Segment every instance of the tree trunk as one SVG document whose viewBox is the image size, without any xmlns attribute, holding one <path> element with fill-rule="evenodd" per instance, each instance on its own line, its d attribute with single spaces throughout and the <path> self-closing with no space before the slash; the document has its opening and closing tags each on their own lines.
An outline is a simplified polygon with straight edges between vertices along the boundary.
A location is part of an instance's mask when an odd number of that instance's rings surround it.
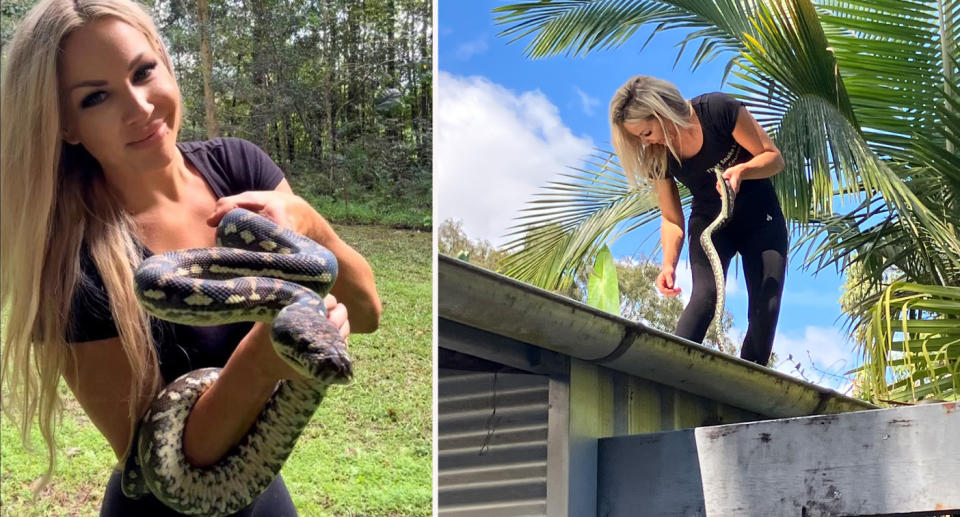
<svg viewBox="0 0 960 517">
<path fill-rule="evenodd" d="M 263 0 L 252 0 L 251 3 L 254 20 L 252 54 L 252 77 L 253 87 L 252 104 L 250 108 L 250 123 L 252 127 L 252 140 L 263 149 L 268 149 L 267 134 L 266 91 L 266 79 L 267 67 L 265 51 L 267 43 L 267 33 L 268 16 Z"/>
<path fill-rule="evenodd" d="M 295 145 L 295 136 L 292 128 L 295 117 L 295 113 L 290 113 L 285 122 L 285 129 L 287 149 L 287 163 L 289 164 L 293 162 L 296 156 Z"/>
<path fill-rule="evenodd" d="M 212 81 L 213 56 L 210 41 L 210 24 L 207 0 L 197 0 L 197 8 L 200 36 L 201 71 L 202 75 L 205 111 L 205 124 L 207 139 L 218 137 L 219 131 Z"/>
</svg>

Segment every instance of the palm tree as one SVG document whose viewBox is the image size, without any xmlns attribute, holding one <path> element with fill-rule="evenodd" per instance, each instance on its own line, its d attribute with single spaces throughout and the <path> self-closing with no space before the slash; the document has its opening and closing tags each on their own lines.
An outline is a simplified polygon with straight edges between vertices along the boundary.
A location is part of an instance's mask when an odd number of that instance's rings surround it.
<svg viewBox="0 0 960 517">
<path fill-rule="evenodd" d="M 530 37 L 524 52 L 532 58 L 561 54 L 576 55 L 620 46 L 644 26 L 653 26 L 652 36 L 671 29 L 687 29 L 680 52 L 694 46 L 693 67 L 718 57 L 728 59 L 725 77 L 734 76 L 731 85 L 774 139 L 788 164 L 773 180 L 786 216 L 803 236 L 799 250 L 806 249 L 806 267 L 856 266 L 861 283 L 856 298 L 847 300 L 849 322 L 863 339 L 859 344 L 864 362 L 859 378 L 862 394 L 874 400 L 915 400 L 931 394 L 940 398 L 957 398 L 960 393 L 960 211 L 960 30 L 960 0 L 851 1 L 841 0 L 683 0 L 589 0 L 525 1 L 497 8 L 497 22 L 507 27 L 501 34 L 517 40 Z M 505 246 L 514 253 L 504 267 L 507 274 L 549 289 L 563 289 L 605 243 L 658 217 L 650 187 L 629 188 L 612 152 L 598 150 L 593 161 L 545 187 L 514 228 L 515 239 Z M 844 214 L 833 208 L 837 198 L 860 199 L 858 207 Z M 690 193 L 680 191 L 686 203 Z"/>
</svg>

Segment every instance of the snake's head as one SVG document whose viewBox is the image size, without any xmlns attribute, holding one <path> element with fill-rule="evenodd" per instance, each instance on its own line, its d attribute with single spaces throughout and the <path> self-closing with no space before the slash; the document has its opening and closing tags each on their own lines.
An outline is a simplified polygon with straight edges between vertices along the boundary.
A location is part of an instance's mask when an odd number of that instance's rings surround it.
<svg viewBox="0 0 960 517">
<path fill-rule="evenodd" d="M 306 304 L 293 304 L 280 311 L 271 327 L 271 335 L 275 350 L 295 371 L 322 384 L 343 384 L 349 382 L 352 376 L 351 360 L 347 354 L 347 346 L 337 327 L 322 312 Z"/>
</svg>

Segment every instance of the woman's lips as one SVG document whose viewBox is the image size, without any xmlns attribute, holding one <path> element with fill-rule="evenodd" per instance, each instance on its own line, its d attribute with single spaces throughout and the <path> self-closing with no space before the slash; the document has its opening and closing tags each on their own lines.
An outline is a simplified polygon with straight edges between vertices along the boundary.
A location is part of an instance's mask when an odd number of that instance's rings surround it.
<svg viewBox="0 0 960 517">
<path fill-rule="evenodd" d="M 167 133 L 167 126 L 162 121 L 158 121 L 149 135 L 142 139 L 128 143 L 127 146 L 134 149 L 140 149 L 150 147 L 160 142 Z"/>
</svg>

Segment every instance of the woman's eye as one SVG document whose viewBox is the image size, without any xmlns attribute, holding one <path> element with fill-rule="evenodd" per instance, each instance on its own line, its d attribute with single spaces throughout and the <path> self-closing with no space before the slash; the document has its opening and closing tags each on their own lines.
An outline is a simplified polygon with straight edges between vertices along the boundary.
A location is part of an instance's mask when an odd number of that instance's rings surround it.
<svg viewBox="0 0 960 517">
<path fill-rule="evenodd" d="M 141 81 L 149 77 L 156 66 L 156 63 L 148 63 L 138 68 L 134 75 L 134 81 Z"/>
<path fill-rule="evenodd" d="M 81 104 L 81 108 L 88 108 L 96 105 L 102 102 L 106 98 L 106 93 L 102 91 L 98 91 L 88 95 L 82 99 Z"/>
</svg>

